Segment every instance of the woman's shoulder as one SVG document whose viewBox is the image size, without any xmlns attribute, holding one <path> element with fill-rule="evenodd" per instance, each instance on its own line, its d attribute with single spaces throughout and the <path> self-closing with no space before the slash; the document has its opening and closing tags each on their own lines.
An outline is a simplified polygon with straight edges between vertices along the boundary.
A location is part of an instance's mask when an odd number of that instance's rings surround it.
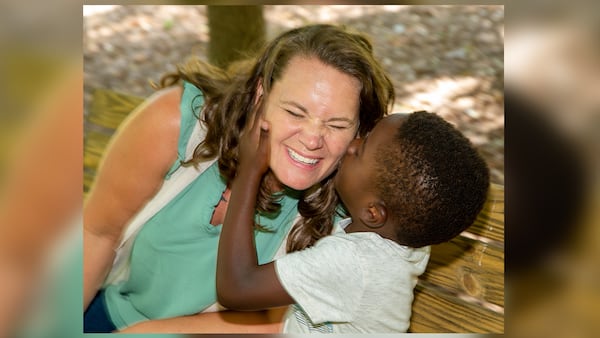
<svg viewBox="0 0 600 338">
<path fill-rule="evenodd" d="M 138 114 L 151 117 L 158 118 L 164 121 L 169 121 L 173 119 L 178 121 L 180 117 L 179 105 L 180 105 L 183 90 L 182 86 L 171 86 L 173 87 L 164 88 L 159 90 L 146 99 L 138 109 Z"/>
<path fill-rule="evenodd" d="M 157 172 L 162 172 L 161 178 L 171 164 L 177 157 L 177 144 L 180 131 L 180 118 L 179 105 L 182 90 L 180 85 L 159 90 L 149 97 L 129 115 L 125 121 L 120 125 L 109 146 L 106 160 L 113 158 L 127 167 L 136 167 L 136 163 L 144 162 L 147 170 L 156 167 Z"/>
<path fill-rule="evenodd" d="M 169 168 L 177 158 L 177 143 L 180 127 L 179 106 L 181 87 L 170 87 L 156 92 L 135 109 L 119 127 L 112 139 L 101 161 L 95 181 L 91 188 L 84 210 L 85 222 L 99 227 L 98 232 L 109 233 L 119 237 L 125 223 L 158 191 Z"/>
<path fill-rule="evenodd" d="M 116 139 L 124 138 L 143 139 L 146 143 L 150 140 L 161 140 L 160 144 L 171 141 L 175 142 L 172 149 L 176 149 L 177 138 L 179 134 L 180 124 L 180 113 L 179 104 L 181 100 L 182 89 L 181 86 L 174 86 L 159 90 L 149 97 L 133 111 L 121 125 L 116 135 Z"/>
</svg>

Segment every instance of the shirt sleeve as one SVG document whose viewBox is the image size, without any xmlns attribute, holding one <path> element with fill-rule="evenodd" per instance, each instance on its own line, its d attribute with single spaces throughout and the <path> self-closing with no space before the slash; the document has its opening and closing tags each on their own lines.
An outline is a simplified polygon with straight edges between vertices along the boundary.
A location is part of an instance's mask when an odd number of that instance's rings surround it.
<svg viewBox="0 0 600 338">
<path fill-rule="evenodd" d="M 313 247 L 286 255 L 277 260 L 275 264 L 277 275 L 283 287 L 294 300 L 307 313 L 314 325 L 325 322 L 351 322 L 358 312 L 360 303 L 364 288 L 363 272 L 356 250 L 356 244 L 346 239 L 342 236 L 332 235 L 319 240 Z"/>
</svg>

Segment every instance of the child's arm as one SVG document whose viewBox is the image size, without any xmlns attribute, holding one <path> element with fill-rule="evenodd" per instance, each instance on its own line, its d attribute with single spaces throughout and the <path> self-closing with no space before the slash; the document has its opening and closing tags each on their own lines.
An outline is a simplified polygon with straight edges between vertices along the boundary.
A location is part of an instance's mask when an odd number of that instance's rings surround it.
<svg viewBox="0 0 600 338">
<path fill-rule="evenodd" d="M 231 195 L 219 242 L 216 279 L 218 300 L 225 307 L 237 310 L 255 310 L 291 304 L 295 302 L 282 286 L 276 274 L 274 262 L 259 266 L 253 238 L 254 226 L 254 216 L 256 199 L 261 179 L 268 168 L 269 156 L 268 132 L 269 125 L 259 117 L 257 112 L 254 124 L 249 131 L 245 132 L 240 141 L 240 164 L 237 171 L 237 175 L 232 184 Z"/>
</svg>

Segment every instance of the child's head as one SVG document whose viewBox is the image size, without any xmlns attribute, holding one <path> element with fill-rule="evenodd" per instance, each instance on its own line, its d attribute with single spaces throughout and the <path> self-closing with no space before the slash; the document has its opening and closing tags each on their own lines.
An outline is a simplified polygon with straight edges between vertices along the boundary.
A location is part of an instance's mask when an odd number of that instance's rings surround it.
<svg viewBox="0 0 600 338">
<path fill-rule="evenodd" d="M 445 242 L 456 236 L 472 224 L 485 201 L 489 184 L 489 171 L 485 162 L 466 137 L 450 124 L 435 114 L 421 111 L 409 114 L 395 114 L 382 119 L 366 138 L 353 141 L 340 166 L 334 185 L 341 199 L 353 218 L 352 231 L 374 231 L 403 245 L 417 247 Z"/>
</svg>

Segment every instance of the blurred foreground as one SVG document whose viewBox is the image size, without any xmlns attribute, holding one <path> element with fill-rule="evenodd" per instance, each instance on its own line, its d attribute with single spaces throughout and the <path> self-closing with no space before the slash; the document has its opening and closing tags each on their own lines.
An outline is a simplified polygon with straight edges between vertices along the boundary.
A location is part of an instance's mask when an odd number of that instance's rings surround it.
<svg viewBox="0 0 600 338">
<path fill-rule="evenodd" d="M 505 70 L 507 143 L 506 170 L 507 174 L 506 291 L 508 308 L 505 333 L 527 337 L 594 337 L 600 330 L 600 210 L 600 97 L 597 92 L 600 87 L 600 13 L 598 4 L 581 6 L 563 3 L 543 7 L 530 5 L 508 6 L 505 48 Z"/>
</svg>

